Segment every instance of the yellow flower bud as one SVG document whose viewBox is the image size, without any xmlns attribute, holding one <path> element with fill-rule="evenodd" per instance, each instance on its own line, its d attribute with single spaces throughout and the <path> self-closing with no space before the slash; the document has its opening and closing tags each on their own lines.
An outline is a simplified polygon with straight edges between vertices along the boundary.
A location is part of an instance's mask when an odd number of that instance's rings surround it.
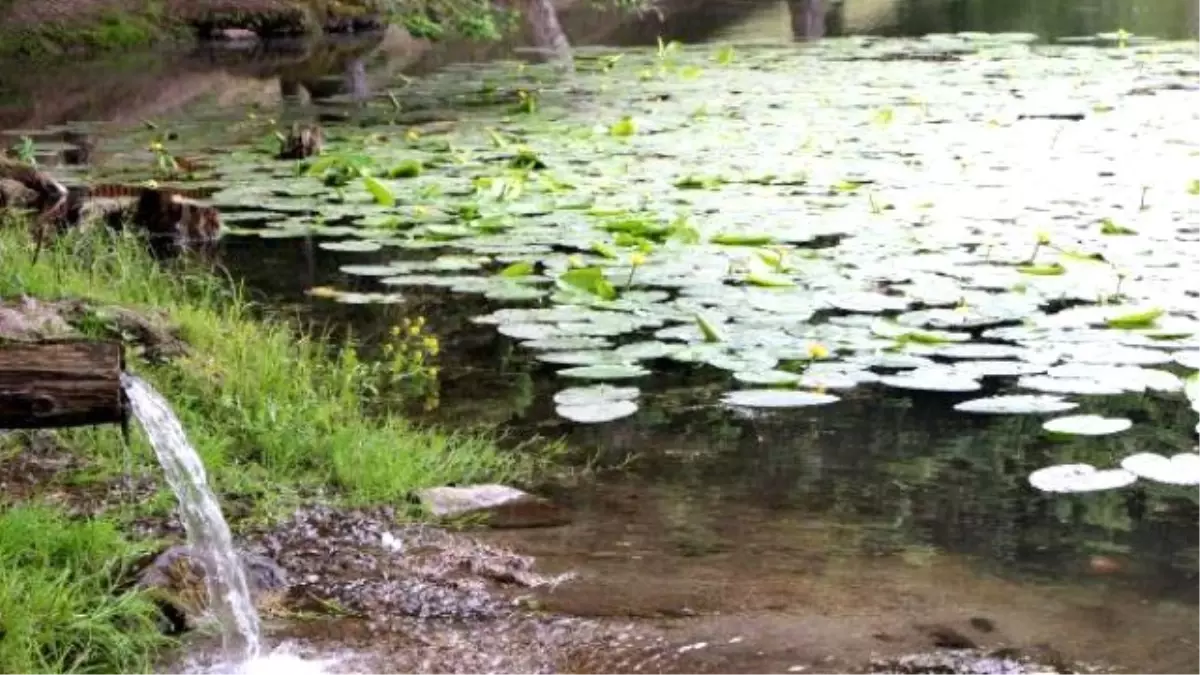
<svg viewBox="0 0 1200 675">
<path fill-rule="evenodd" d="M 829 356 L 829 351 L 825 346 L 818 343 L 813 343 L 808 348 L 808 353 L 811 359 L 822 359 Z"/>
<path fill-rule="evenodd" d="M 646 256 L 640 253 L 633 253 L 630 257 L 630 265 L 636 268 L 644 264 L 646 260 Z"/>
</svg>

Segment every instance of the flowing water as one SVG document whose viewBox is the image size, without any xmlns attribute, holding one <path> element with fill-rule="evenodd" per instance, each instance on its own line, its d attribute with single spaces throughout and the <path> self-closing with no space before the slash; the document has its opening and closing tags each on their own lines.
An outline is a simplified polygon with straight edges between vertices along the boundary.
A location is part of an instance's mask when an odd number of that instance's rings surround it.
<svg viewBox="0 0 1200 675">
<path fill-rule="evenodd" d="M 252 662 L 260 653 L 260 628 L 258 614 L 253 604 L 241 562 L 234 548 L 231 532 L 223 516 L 217 499 L 208 485 L 204 466 L 168 402 L 148 383 L 137 376 L 122 374 L 122 382 L 134 415 L 146 433 L 170 485 L 178 499 L 181 518 L 187 533 L 188 544 L 203 561 L 210 609 L 220 626 L 224 655 L 236 663 Z"/>
</svg>

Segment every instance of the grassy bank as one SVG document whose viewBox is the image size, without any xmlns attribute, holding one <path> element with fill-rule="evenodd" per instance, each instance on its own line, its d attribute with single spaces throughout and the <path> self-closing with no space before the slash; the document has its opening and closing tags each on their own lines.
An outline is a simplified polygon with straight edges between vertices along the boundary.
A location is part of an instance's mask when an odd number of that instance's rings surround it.
<svg viewBox="0 0 1200 675">
<path fill-rule="evenodd" d="M 269 494 L 289 486 L 325 486 L 341 499 L 357 503 L 399 502 L 413 489 L 456 481 L 519 480 L 534 468 L 529 458 L 501 450 L 487 436 L 417 428 L 398 415 L 370 410 L 376 396 L 404 391 L 403 386 L 434 374 L 428 355 L 437 340 L 419 333 L 419 320 L 393 331 L 400 343 L 393 358 L 382 363 L 360 361 L 352 344 L 335 350 L 322 341 L 302 336 L 289 322 L 256 320 L 242 294 L 225 281 L 205 273 L 169 270 L 152 260 L 136 237 L 101 232 L 60 238 L 34 265 L 31 244 L 23 227 L 9 227 L 0 232 L 0 298 L 24 294 L 43 299 L 85 298 L 98 304 L 164 312 L 189 347 L 189 354 L 157 366 L 135 358 L 130 368 L 148 378 L 171 402 L 221 490 Z M 98 431 L 71 437 L 94 440 L 93 455 L 116 463 L 122 452 L 118 436 Z M 92 331 L 105 331 L 104 316 L 97 316 Z M 153 462 L 148 447 L 139 447 L 141 460 Z"/>
<path fill-rule="evenodd" d="M 165 268 L 151 258 L 138 238 L 102 231 L 63 237 L 33 262 L 33 248 L 25 227 L 0 225 L 0 298 L 29 294 L 43 300 L 82 298 L 95 307 L 117 305 L 147 313 L 162 311 L 188 345 L 188 354 L 156 365 L 134 355 L 129 368 L 152 382 L 173 404 L 228 511 L 232 499 L 262 518 L 282 514 L 302 497 L 320 493 L 338 502 L 402 504 L 410 490 L 455 481 L 518 481 L 537 468 L 532 455 L 505 453 L 488 436 L 418 428 L 375 403 L 398 383 L 431 376 L 432 337 L 421 334 L 420 321 L 402 325 L 394 333 L 404 348 L 385 363 L 364 364 L 350 345 L 338 349 L 302 335 L 288 322 L 258 320 L 236 288 L 206 273 Z M 143 670 L 163 643 L 149 619 L 153 612 L 139 594 L 113 594 L 113 583 L 136 548 L 122 542 L 112 522 L 71 520 L 30 502 L 59 501 L 61 485 L 16 504 L 10 494 L 0 498 L 0 672 L 129 672 Z M 58 432 L 60 450 L 83 458 L 85 468 L 72 479 L 76 485 L 114 480 L 125 468 L 121 434 L 109 428 Z M 134 433 L 134 472 L 158 477 L 152 451 L 140 433 Z M 105 312 L 97 312 L 75 327 L 98 336 L 111 330 Z M 174 505 L 165 498 L 127 507 L 141 514 Z"/>
</svg>

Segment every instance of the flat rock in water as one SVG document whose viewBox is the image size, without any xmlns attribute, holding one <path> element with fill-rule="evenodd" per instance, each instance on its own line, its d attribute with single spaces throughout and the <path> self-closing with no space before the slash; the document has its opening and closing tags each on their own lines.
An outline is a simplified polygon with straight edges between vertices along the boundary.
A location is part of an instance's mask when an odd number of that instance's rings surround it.
<svg viewBox="0 0 1200 675">
<path fill-rule="evenodd" d="M 432 515 L 443 518 L 462 516 L 485 516 L 487 526 L 500 529 L 556 526 L 568 523 L 570 519 L 565 510 L 545 500 L 515 488 L 498 484 L 483 484 L 471 486 L 430 488 L 421 491 L 417 494 L 421 502 Z"/>
</svg>

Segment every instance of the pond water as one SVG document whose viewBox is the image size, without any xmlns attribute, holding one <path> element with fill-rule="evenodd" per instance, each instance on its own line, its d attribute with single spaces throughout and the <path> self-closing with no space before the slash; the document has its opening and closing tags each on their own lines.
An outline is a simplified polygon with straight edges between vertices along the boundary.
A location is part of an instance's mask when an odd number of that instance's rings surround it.
<svg viewBox="0 0 1200 675">
<path fill-rule="evenodd" d="M 867 654 L 934 647 L 949 631 L 983 646 L 1016 646 L 1132 672 L 1197 671 L 1197 488 L 1143 479 L 1119 489 L 1082 493 L 1042 492 L 1029 484 L 1034 470 L 1077 462 L 1108 470 L 1135 453 L 1195 453 L 1197 420 L 1179 378 L 1196 370 L 1200 345 L 1200 203 L 1196 43 L 1166 40 L 1194 37 L 1195 3 L 963 3 L 889 5 L 869 30 L 884 34 L 948 30 L 1026 31 L 1084 39 L 1054 42 L 1017 34 L 835 39 L 789 45 L 782 3 L 691 35 L 705 44 L 580 49 L 575 72 L 509 60 L 449 67 L 408 82 L 367 70 L 368 93 L 252 110 L 206 100 L 159 123 L 177 133 L 171 151 L 212 163 L 214 197 L 235 232 L 223 240 L 219 261 L 262 298 L 373 342 L 404 317 L 424 316 L 443 341 L 439 387 L 414 414 L 451 426 L 495 425 L 514 434 L 566 438 L 576 460 L 612 471 L 545 489 L 574 515 L 568 526 L 486 534 L 583 578 L 539 598 L 546 608 L 584 616 L 637 617 L 692 645 L 678 667 L 713 672 L 861 667 Z M 337 191 L 264 154 L 272 118 L 306 120 L 318 113 L 329 137 L 325 156 L 378 169 L 380 186 L 352 179 Z M 108 137 L 102 174 L 146 174 L 145 146 L 158 131 L 126 130 Z M 1025 395 L 1033 414 L 968 414 L 954 409 L 966 400 Z M 1090 414 L 1130 421 L 1129 428 L 1103 436 L 1095 420 L 1056 436 L 1042 428 L 1049 418 Z M 602 384 L 573 409 L 555 403 L 556 393 Z M 746 391 L 765 391 L 747 405 L 729 405 Z M 615 420 L 578 425 L 581 415 Z M 381 186 L 397 203 L 381 205 Z"/>
</svg>

